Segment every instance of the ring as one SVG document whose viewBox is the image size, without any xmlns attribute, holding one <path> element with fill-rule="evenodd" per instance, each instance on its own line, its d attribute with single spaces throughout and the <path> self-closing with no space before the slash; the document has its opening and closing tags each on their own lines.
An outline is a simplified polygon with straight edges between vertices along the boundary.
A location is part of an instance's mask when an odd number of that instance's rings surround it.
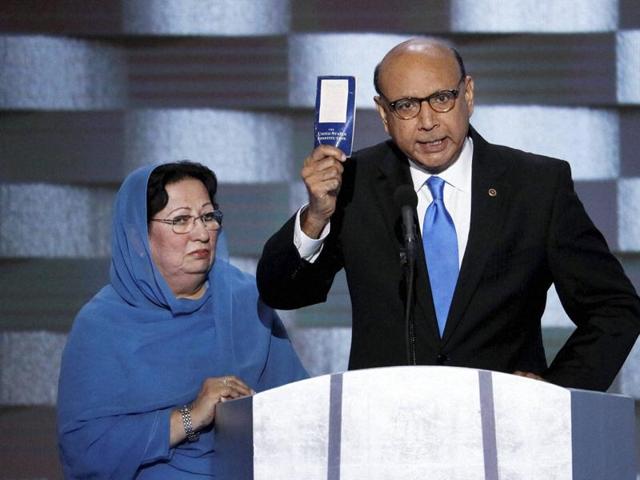
<svg viewBox="0 0 640 480">
<path fill-rule="evenodd" d="M 228 377 L 224 377 L 223 382 L 223 384 L 226 388 L 228 385 Z"/>
</svg>

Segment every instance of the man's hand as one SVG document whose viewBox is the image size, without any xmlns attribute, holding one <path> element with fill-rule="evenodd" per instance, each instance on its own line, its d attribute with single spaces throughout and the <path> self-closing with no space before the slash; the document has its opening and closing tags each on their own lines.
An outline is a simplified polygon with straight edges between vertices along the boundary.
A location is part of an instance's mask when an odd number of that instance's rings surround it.
<svg viewBox="0 0 640 480">
<path fill-rule="evenodd" d="M 537 380 L 546 381 L 545 379 L 540 376 L 531 372 L 521 371 L 517 371 L 513 372 L 514 375 L 521 376 Z"/>
<path fill-rule="evenodd" d="M 309 206 L 302 212 L 301 221 L 301 227 L 304 233 L 311 238 L 318 238 L 334 212 L 336 207 L 337 196 L 342 183 L 343 163 L 347 157 L 340 149 L 327 145 L 320 145 L 314 149 L 304 162 L 301 175 L 307 189 L 309 198 Z"/>
</svg>

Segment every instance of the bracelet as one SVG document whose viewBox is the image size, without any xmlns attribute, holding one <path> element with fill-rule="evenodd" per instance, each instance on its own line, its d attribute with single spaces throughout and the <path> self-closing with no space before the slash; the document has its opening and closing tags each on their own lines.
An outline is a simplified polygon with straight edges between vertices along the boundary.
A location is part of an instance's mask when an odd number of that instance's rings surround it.
<svg viewBox="0 0 640 480">
<path fill-rule="evenodd" d="M 185 405 L 179 409 L 181 416 L 185 433 L 188 441 L 193 442 L 197 441 L 199 437 L 199 433 L 194 430 L 193 427 L 191 415 L 191 409 L 189 405 Z"/>
</svg>

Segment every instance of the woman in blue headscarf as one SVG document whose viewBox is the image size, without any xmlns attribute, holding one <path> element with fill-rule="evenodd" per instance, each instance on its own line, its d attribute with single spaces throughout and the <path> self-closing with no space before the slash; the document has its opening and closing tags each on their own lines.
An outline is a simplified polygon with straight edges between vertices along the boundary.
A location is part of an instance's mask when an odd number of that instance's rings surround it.
<svg viewBox="0 0 640 480">
<path fill-rule="evenodd" d="M 138 169 L 126 178 L 116 198 L 113 222 L 112 257 L 109 284 L 81 309 L 74 323 L 63 355 L 58 396 L 58 436 L 64 473 L 66 478 L 153 479 L 187 479 L 216 477 L 215 414 L 217 403 L 307 377 L 292 347 L 281 322 L 274 311 L 264 305 L 258 297 L 255 280 L 216 256 L 216 245 L 220 238 L 222 215 L 215 201 L 217 183 L 213 172 L 198 163 L 182 162 Z"/>
</svg>

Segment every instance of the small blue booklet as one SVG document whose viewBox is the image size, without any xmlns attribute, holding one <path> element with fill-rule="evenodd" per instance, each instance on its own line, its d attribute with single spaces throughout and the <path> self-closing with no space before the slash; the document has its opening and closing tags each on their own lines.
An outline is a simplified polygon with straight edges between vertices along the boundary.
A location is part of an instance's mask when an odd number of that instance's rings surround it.
<svg viewBox="0 0 640 480">
<path fill-rule="evenodd" d="M 352 155 L 353 135 L 356 111 L 355 104 L 356 82 L 354 76 L 318 76 L 317 83 L 316 105 L 314 129 L 314 147 L 323 144 L 329 144 L 341 149 L 348 156 Z"/>
</svg>

